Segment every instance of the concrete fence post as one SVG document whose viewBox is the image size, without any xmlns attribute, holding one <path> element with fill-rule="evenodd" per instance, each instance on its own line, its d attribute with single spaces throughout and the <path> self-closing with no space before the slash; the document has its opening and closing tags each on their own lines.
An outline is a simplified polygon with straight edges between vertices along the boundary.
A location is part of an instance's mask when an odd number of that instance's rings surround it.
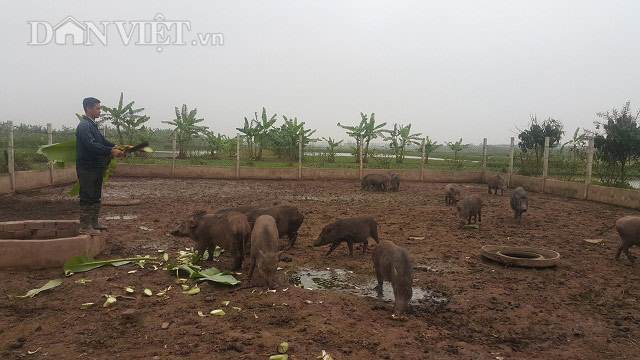
<svg viewBox="0 0 640 360">
<path fill-rule="evenodd" d="M 236 179 L 239 179 L 240 175 L 240 139 L 241 141 L 240 133 L 237 133 L 236 140 Z"/>
<path fill-rule="evenodd" d="M 302 132 L 300 135 L 299 133 L 298 144 L 299 163 L 298 170 L 298 179 L 302 179 L 302 159 L 303 155 L 302 148 L 302 141 L 303 137 Z"/>
<path fill-rule="evenodd" d="M 483 150 L 482 165 L 483 171 L 486 171 L 487 163 L 487 138 L 483 138 Z"/>
<path fill-rule="evenodd" d="M 173 131 L 172 136 L 172 161 L 171 176 L 173 177 L 175 172 L 176 152 L 177 133 L 177 129 Z"/>
<path fill-rule="evenodd" d="M 15 193 L 16 187 L 15 180 L 14 145 L 13 125 L 13 121 L 7 121 L 8 131 L 8 136 L 9 134 L 8 143 L 8 170 L 10 174 L 11 187 L 11 191 Z"/>
<path fill-rule="evenodd" d="M 546 185 L 546 181 L 548 174 L 549 149 L 550 138 L 549 137 L 545 137 L 544 149 L 543 164 L 543 187 L 542 191 L 544 192 Z"/>
<path fill-rule="evenodd" d="M 511 137 L 510 142 L 510 149 L 509 168 L 509 173 L 508 186 L 513 188 L 512 183 L 513 166 L 514 154 L 514 149 L 515 141 L 514 137 Z"/>
<path fill-rule="evenodd" d="M 424 181 L 425 159 L 426 161 L 426 138 L 423 138 L 422 143 L 422 157 L 421 176 L 421 181 Z"/>
<path fill-rule="evenodd" d="M 588 142 L 587 156 L 586 171 L 584 193 L 584 199 L 588 199 L 589 187 L 590 189 L 592 174 L 593 157 L 594 149 L 594 137 L 589 137 Z"/>
<path fill-rule="evenodd" d="M 362 140 L 359 149 L 359 179 L 362 180 L 363 176 L 363 147 Z"/>
<path fill-rule="evenodd" d="M 52 140 L 52 123 L 47 123 L 48 141 L 48 145 L 50 145 L 53 143 Z M 49 166 L 50 180 L 50 184 L 54 184 L 54 167 L 53 163 L 50 163 Z"/>
</svg>

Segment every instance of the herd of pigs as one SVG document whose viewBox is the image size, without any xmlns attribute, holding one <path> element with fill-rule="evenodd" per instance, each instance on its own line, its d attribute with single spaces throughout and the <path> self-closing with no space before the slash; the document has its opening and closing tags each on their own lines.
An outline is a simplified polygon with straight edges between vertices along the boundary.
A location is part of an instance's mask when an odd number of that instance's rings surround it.
<svg viewBox="0 0 640 360">
<path fill-rule="evenodd" d="M 269 288 L 275 287 L 277 266 L 283 252 L 294 246 L 304 216 L 296 207 L 284 200 L 275 200 L 269 202 L 222 209 L 213 212 L 197 211 L 170 233 L 175 236 L 188 237 L 194 240 L 199 254 L 212 254 L 217 245 L 235 258 L 233 271 L 241 268 L 246 252 L 250 255 L 248 278 L 250 283 L 256 267 Z M 413 276 L 408 254 L 405 249 L 387 240 L 380 241 L 376 221 L 372 216 L 365 215 L 351 218 L 340 219 L 323 227 L 319 236 L 313 243 L 314 247 L 329 245 L 328 256 L 344 241 L 348 245 L 349 256 L 353 256 L 353 243 L 362 243 L 362 254 L 366 253 L 369 238 L 374 239 L 377 244 L 372 252 L 372 259 L 378 283 L 376 287 L 378 297 L 382 297 L 383 281 L 390 281 L 395 299 L 395 315 L 400 317 L 411 299 Z M 454 184 L 447 184 L 443 190 L 446 205 L 456 205 L 461 226 L 481 222 L 482 199 L 479 194 L 471 194 L 461 198 L 461 187 Z M 634 245 L 640 246 L 640 216 L 626 216 L 617 220 L 615 226 L 623 241 L 614 258 L 618 261 L 622 250 L 632 263 L 635 259 L 629 252 L 629 248 Z M 398 174 L 369 174 L 362 179 L 361 190 L 398 191 L 401 182 Z M 521 186 L 511 192 L 510 203 L 516 220 L 529 208 L 527 193 Z M 498 189 L 503 196 L 507 187 L 505 179 L 499 174 L 488 180 L 488 193 L 497 195 Z M 279 238 L 286 235 L 289 242 L 283 250 L 279 250 Z"/>
</svg>

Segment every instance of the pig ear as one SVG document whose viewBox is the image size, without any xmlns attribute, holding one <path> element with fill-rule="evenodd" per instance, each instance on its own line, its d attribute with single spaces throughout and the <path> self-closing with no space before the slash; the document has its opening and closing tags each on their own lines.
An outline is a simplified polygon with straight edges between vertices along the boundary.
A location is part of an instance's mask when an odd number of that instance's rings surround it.
<svg viewBox="0 0 640 360">
<path fill-rule="evenodd" d="M 207 212 L 203 210 L 199 210 L 195 212 L 194 213 L 193 215 L 196 220 L 197 220 L 204 216 Z"/>
<path fill-rule="evenodd" d="M 195 228 L 196 226 L 196 221 L 192 220 L 188 220 L 188 226 L 191 228 Z"/>
<path fill-rule="evenodd" d="M 277 252 L 277 256 L 279 260 L 280 259 L 282 254 L 284 253 L 284 250 L 280 250 L 282 251 Z"/>
</svg>

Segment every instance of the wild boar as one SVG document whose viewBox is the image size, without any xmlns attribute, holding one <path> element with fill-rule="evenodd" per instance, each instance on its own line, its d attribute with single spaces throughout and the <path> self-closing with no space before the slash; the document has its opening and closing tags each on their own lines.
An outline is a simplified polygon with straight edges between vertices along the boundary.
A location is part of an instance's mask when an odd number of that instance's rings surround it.
<svg viewBox="0 0 640 360">
<path fill-rule="evenodd" d="M 506 190 L 506 180 L 500 175 L 495 175 L 489 179 L 487 183 L 488 187 L 488 193 L 491 194 L 491 189 L 495 189 L 496 196 L 499 188 L 501 191 L 501 195 L 504 195 L 504 191 Z"/>
<path fill-rule="evenodd" d="M 615 259 L 619 261 L 621 252 L 624 251 L 627 257 L 632 264 L 635 261 L 636 257 L 631 255 L 629 250 L 633 245 L 640 246 L 640 216 L 626 216 L 617 220 L 615 224 L 617 232 L 621 238 L 622 242 L 615 255 Z"/>
<path fill-rule="evenodd" d="M 391 176 L 390 187 L 392 191 L 399 191 L 400 182 L 400 178 L 398 174 L 396 173 L 392 173 Z"/>
<path fill-rule="evenodd" d="M 473 217 L 474 223 L 481 222 L 481 217 L 482 199 L 480 195 L 476 194 L 472 194 L 462 199 L 457 205 L 457 210 L 461 225 L 464 225 L 466 223 L 470 224 Z"/>
<path fill-rule="evenodd" d="M 245 243 L 249 241 L 251 229 L 245 215 L 237 212 L 230 212 L 223 214 L 208 214 L 204 211 L 198 211 L 186 219 L 176 228 L 170 234 L 179 237 L 189 237 L 196 242 L 196 250 L 202 255 L 207 249 L 210 257 L 216 246 L 223 248 L 227 254 L 235 255 L 235 260 L 233 269 L 236 270 L 241 267 L 244 257 L 244 251 Z"/>
<path fill-rule="evenodd" d="M 215 212 L 217 214 L 223 214 L 233 212 L 238 212 L 246 215 L 247 214 L 251 211 L 261 208 L 260 207 L 259 205 L 243 205 L 238 207 L 230 208 L 226 208 L 220 209 Z"/>
<path fill-rule="evenodd" d="M 517 187 L 511 195 L 510 202 L 511 207 L 515 214 L 515 219 L 521 218 L 523 213 L 528 210 L 528 197 L 526 191 L 521 187 Z"/>
<path fill-rule="evenodd" d="M 388 175 L 382 174 L 369 174 L 364 176 L 361 182 L 361 187 L 363 190 L 372 189 L 382 191 L 386 191 L 390 186 L 391 179 Z"/>
<path fill-rule="evenodd" d="M 457 185 L 451 184 L 447 184 L 444 189 L 445 191 L 445 203 L 448 205 L 452 205 L 457 204 L 460 199 L 461 195 L 460 189 Z"/>
<path fill-rule="evenodd" d="M 349 256 L 353 256 L 353 243 L 362 243 L 363 247 L 362 254 L 366 252 L 369 237 L 373 238 L 378 243 L 380 243 L 377 230 L 377 224 L 375 220 L 372 216 L 358 216 L 358 217 L 342 219 L 336 221 L 323 227 L 322 231 L 312 246 L 317 247 L 331 243 L 331 246 L 325 256 L 329 256 L 334 249 L 342 242 L 346 242 L 349 249 Z"/>
<path fill-rule="evenodd" d="M 275 219 L 279 235 L 280 236 L 288 235 L 288 243 L 287 248 L 293 247 L 297 238 L 299 228 L 304 220 L 304 216 L 295 206 L 289 205 L 279 205 L 274 207 L 258 209 L 248 212 L 247 217 L 251 228 L 257 218 L 262 215 L 270 215 Z"/>
<path fill-rule="evenodd" d="M 269 288 L 274 288 L 276 285 L 276 274 L 278 262 L 283 251 L 278 251 L 278 245 L 279 235 L 275 219 L 269 215 L 261 215 L 255 220 L 251 234 L 251 242 L 250 251 L 251 263 L 248 276 L 249 282 L 252 278 L 256 265 L 259 272 L 264 278 Z"/>
<path fill-rule="evenodd" d="M 390 281 L 393 289 L 395 306 L 395 315 L 401 316 L 412 297 L 412 288 L 413 282 L 412 269 L 407 251 L 403 248 L 390 241 L 383 240 L 372 250 L 372 259 L 377 278 L 377 285 L 375 289 L 379 298 L 383 296 L 383 280 Z"/>
</svg>

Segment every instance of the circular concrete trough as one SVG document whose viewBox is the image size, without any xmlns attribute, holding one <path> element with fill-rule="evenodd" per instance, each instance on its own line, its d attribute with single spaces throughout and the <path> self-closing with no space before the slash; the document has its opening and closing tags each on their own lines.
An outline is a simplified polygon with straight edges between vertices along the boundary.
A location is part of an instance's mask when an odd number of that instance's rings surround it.
<svg viewBox="0 0 640 360">
<path fill-rule="evenodd" d="M 106 237 L 104 232 L 96 236 L 78 235 L 79 222 L 72 220 L 25 220 L 27 221 L 0 222 L 0 268 L 20 268 L 37 269 L 62 266 L 67 259 L 74 256 L 89 254 L 94 256 L 101 252 L 106 246 Z"/>
<path fill-rule="evenodd" d="M 501 246 L 495 245 L 486 245 L 482 247 L 482 255 L 486 258 L 511 266 L 525 267 L 542 268 L 555 266 L 559 263 L 560 255 L 558 252 L 551 250 L 537 248 L 527 247 Z"/>
</svg>

